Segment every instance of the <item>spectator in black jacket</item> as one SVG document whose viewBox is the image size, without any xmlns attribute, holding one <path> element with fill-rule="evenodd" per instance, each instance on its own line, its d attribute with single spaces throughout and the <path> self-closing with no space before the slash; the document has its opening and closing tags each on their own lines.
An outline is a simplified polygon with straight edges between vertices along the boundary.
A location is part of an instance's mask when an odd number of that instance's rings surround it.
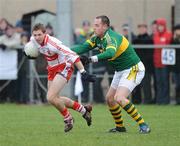
<svg viewBox="0 0 180 146">
<path fill-rule="evenodd" d="M 133 42 L 135 40 L 136 36 L 135 35 L 130 28 L 131 27 L 127 24 L 123 24 L 122 27 L 122 33 L 129 41 Z M 131 40 L 129 37 L 130 34 Z M 129 32 L 130 31 L 132 32 Z"/>
<path fill-rule="evenodd" d="M 175 82 L 176 88 L 175 86 L 176 94 L 176 103 L 179 104 L 180 104 L 180 48 L 176 48 L 176 63 L 173 67 L 173 71 L 175 74 Z M 174 35 L 173 39 L 172 44 L 176 44 L 180 45 L 180 24 L 179 24 L 175 26 L 174 29 Z"/>
<path fill-rule="evenodd" d="M 144 102 L 145 104 L 149 104 L 152 103 L 152 98 L 151 85 L 151 81 L 153 70 L 153 49 L 143 48 L 137 48 L 136 51 L 139 56 L 144 64 L 146 69 L 146 71 L 145 76 L 141 85 L 142 86 L 137 86 L 133 93 L 133 97 L 135 97 L 132 99 L 134 103 L 141 103 L 142 98 L 141 93 L 141 89 L 142 89 L 144 96 Z M 145 45 L 149 44 L 153 44 L 153 42 L 150 35 L 148 33 L 147 25 L 145 24 L 139 24 L 138 27 L 138 34 L 136 38 L 134 39 L 133 43 L 136 44 Z"/>
</svg>

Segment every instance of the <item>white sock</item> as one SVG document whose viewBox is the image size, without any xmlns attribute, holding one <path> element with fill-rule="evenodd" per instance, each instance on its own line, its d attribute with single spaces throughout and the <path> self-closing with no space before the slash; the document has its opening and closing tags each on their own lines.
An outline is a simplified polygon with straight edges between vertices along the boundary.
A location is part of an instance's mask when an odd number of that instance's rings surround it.
<svg viewBox="0 0 180 146">
<path fill-rule="evenodd" d="M 82 105 L 81 105 L 78 110 L 78 112 L 80 112 L 83 116 L 85 114 L 86 110 L 84 106 Z"/>
</svg>

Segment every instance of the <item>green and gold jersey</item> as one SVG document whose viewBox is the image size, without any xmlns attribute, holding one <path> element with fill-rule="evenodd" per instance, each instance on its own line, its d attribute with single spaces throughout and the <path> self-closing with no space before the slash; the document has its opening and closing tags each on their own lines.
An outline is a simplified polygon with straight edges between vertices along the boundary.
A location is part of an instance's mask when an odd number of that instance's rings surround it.
<svg viewBox="0 0 180 146">
<path fill-rule="evenodd" d="M 100 52 L 100 54 L 97 54 L 98 59 L 99 61 L 104 60 L 108 60 L 109 64 L 117 71 L 121 71 L 125 69 L 127 69 L 138 63 L 140 60 L 136 53 L 131 45 L 125 37 L 113 31 L 109 28 L 105 33 L 103 38 L 98 37 L 95 35 L 93 36 L 89 39 L 82 45 L 78 45 L 71 48 L 72 50 L 78 54 L 82 54 L 91 50 L 95 48 L 98 48 Z"/>
</svg>

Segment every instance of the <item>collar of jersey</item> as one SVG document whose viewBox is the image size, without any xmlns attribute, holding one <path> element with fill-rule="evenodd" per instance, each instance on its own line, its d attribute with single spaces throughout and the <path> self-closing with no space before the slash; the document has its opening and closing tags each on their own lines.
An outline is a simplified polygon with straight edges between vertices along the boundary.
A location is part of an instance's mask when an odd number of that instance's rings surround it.
<svg viewBox="0 0 180 146">
<path fill-rule="evenodd" d="M 103 40 L 104 39 L 106 34 L 110 29 L 109 27 L 104 33 L 104 36 L 100 39 Z"/>
<path fill-rule="evenodd" d="M 43 46 L 47 44 L 49 38 L 47 34 L 46 34 L 44 38 L 43 43 L 40 45 Z"/>
</svg>

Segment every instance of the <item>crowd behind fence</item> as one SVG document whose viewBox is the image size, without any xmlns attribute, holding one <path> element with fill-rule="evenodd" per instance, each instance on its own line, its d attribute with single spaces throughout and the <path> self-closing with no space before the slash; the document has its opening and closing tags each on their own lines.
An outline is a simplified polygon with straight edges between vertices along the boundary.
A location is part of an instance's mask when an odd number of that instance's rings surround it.
<svg viewBox="0 0 180 146">
<path fill-rule="evenodd" d="M 6 95 L 7 97 L 5 101 L 0 100 L 2 101 L 0 102 L 7 102 L 7 101 L 11 102 L 24 103 L 46 103 L 47 80 L 47 76 L 46 74 L 38 73 L 38 71 L 36 65 L 37 62 L 33 60 L 29 60 L 23 56 L 23 52 L 21 47 L 21 49 L 18 49 L 18 76 L 17 80 L 7 80 L 0 89 L 2 99 L 2 95 Z M 99 80 L 100 80 L 100 85 L 98 85 L 99 83 L 94 85 L 92 84 L 88 84 L 88 86 L 83 90 L 89 90 L 88 95 L 87 97 L 82 97 L 82 101 L 85 102 L 93 102 L 104 103 L 105 101 L 105 93 L 106 93 L 112 79 L 113 75 L 113 71 L 109 71 L 107 68 L 107 64 L 104 64 L 105 70 L 105 72 L 100 73 L 96 74 L 98 79 Z M 169 93 L 170 103 L 176 103 L 175 98 L 176 94 L 175 92 L 176 84 L 173 70 L 171 68 L 175 65 L 168 65 L 169 67 L 169 89 L 170 87 Z M 156 45 L 156 46 L 152 44 L 153 45 L 133 45 L 134 48 L 150 48 L 152 49 L 156 47 L 175 49 L 179 49 L 180 45 Z M 151 87 L 152 88 L 148 89 L 152 91 L 152 99 L 155 100 L 156 88 L 155 90 L 154 79 L 153 75 L 152 73 L 151 80 Z M 66 92 L 71 92 L 71 97 L 78 99 L 74 95 L 74 91 L 71 89 L 74 89 L 74 81 L 76 77 L 76 74 L 74 74 L 72 79 L 71 80 L 72 84 L 70 84 L 69 91 Z M 8 93 L 12 92 L 12 87 L 14 87 L 13 92 L 13 97 L 8 97 Z M 90 65 L 89 67 L 88 65 L 89 71 L 90 72 L 95 72 L 92 70 L 94 70 L 92 65 Z M 144 97 L 144 93 L 141 97 L 142 99 L 141 103 L 143 103 Z M 12 86 L 6 90 L 7 86 L 8 87 L 8 85 Z M 132 96 L 131 96 L 128 98 L 136 98 Z M 141 91 L 139 92 L 143 93 L 142 89 L 140 89 Z M 9 85 L 11 84 L 12 81 L 14 85 Z M 97 87 L 95 86 L 101 86 L 101 88 Z M 157 103 L 154 101 L 152 101 L 152 103 Z M 7 93 L 3 94 L 3 92 Z M 137 105 L 139 102 L 138 100 Z M 148 68 L 148 66 L 145 67 Z M 168 85 L 168 80 L 167 83 Z M 99 93 L 102 92 L 101 94 Z M 102 96 L 100 97 L 97 96 Z"/>
<path fill-rule="evenodd" d="M 150 36 L 147 32 L 147 24 L 138 24 L 138 33 L 136 37 L 127 24 L 122 26 L 124 36 L 128 39 L 129 38 L 135 50 L 145 65 L 146 70 L 146 74 L 141 85 L 137 86 L 129 98 L 136 104 L 144 103 L 145 104 L 164 104 L 175 103 L 180 104 L 180 69 L 179 71 L 180 56 L 179 52 L 180 48 L 180 25 L 177 25 L 173 31 L 174 36 L 168 32 L 164 32 L 165 36 L 155 35 L 157 31 L 151 31 L 153 32 Z M 1 35 L 4 35 L 6 39 L 7 44 L 4 44 L 5 41 L 0 36 L 0 47 L 1 55 L 12 50 L 18 52 L 17 58 L 18 66 L 18 71 L 17 78 L 13 78 L 12 80 L 4 79 L 6 80 L 0 79 L 0 102 L 4 102 L 33 103 L 46 103 L 47 80 L 46 69 L 46 64 L 41 54 L 36 61 L 30 60 L 24 57 L 22 47 L 28 40 L 29 34 L 23 30 L 21 22 L 18 21 L 15 28 L 6 21 L 3 18 L 0 23 L 1 28 Z M 91 64 L 85 68 L 90 72 L 97 75 L 97 80 L 94 84 L 90 83 L 83 83 L 84 89 L 81 95 L 82 99 L 82 102 L 90 102 L 105 103 L 105 95 L 110 85 L 114 72 L 108 64 L 104 62 L 101 63 Z M 75 29 L 74 36 L 74 40 L 75 44 L 81 44 L 92 35 L 93 30 L 92 29 L 89 21 L 85 20 L 82 24 L 82 28 Z M 76 76 L 76 70 L 74 75 L 64 93 L 65 95 L 73 98 L 77 98 L 74 94 L 74 87 Z M 48 35 L 54 35 L 52 26 L 48 24 L 46 27 Z M 19 43 L 13 46 L 8 46 L 12 40 L 7 40 L 10 38 L 14 39 L 17 38 Z M 152 30 L 154 24 L 159 23 L 162 27 L 165 23 L 164 19 L 158 19 L 157 22 L 152 22 Z M 96 49 L 85 55 L 90 56 L 98 53 Z M 165 39 L 169 41 L 166 43 L 161 43 Z M 2 59 L 0 63 L 5 65 Z M 112 25 L 110 29 L 114 29 Z M 6 36 L 10 35 L 12 37 L 6 37 Z M 4 73 L 7 75 L 8 72 Z M 161 50 L 161 53 L 158 51 Z"/>
</svg>

